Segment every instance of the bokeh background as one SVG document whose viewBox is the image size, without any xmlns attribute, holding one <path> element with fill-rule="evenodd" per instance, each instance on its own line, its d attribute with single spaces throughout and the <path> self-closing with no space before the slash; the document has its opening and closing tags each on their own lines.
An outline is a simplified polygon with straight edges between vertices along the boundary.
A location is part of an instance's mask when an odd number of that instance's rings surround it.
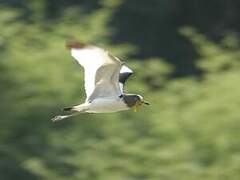
<svg viewBox="0 0 240 180">
<path fill-rule="evenodd" d="M 240 179 L 240 48 L 239 40 L 240 24 L 240 1 L 234 0 L 87 0 L 0 0 L 0 180 L 22 179 L 27 180 L 134 180 L 156 179 L 173 180 L 236 180 Z M 70 38 L 97 45 L 107 49 L 124 61 L 135 71 L 135 75 L 131 77 L 127 83 L 126 91 L 141 94 L 152 104 L 148 107 L 144 107 L 137 114 L 131 111 L 109 114 L 86 114 L 56 123 L 51 123 L 50 118 L 59 113 L 61 108 L 84 101 L 83 80 L 83 70 L 70 56 L 70 52 L 65 49 L 65 41 Z"/>
</svg>

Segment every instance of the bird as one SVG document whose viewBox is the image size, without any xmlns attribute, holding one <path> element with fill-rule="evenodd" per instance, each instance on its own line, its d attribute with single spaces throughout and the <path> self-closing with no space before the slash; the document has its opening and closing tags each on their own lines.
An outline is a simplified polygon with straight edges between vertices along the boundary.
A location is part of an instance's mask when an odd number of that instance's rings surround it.
<svg viewBox="0 0 240 180">
<path fill-rule="evenodd" d="M 134 111 L 137 112 L 142 104 L 150 105 L 145 101 L 141 95 L 135 94 L 128 94 L 124 92 L 124 86 L 126 81 L 134 72 L 128 67 L 117 57 L 112 55 L 108 51 L 97 46 L 91 45 L 76 41 L 71 41 L 66 43 L 66 47 L 70 50 L 72 56 L 84 69 L 84 84 L 86 96 L 85 102 L 79 105 L 63 108 L 63 110 L 72 113 L 65 115 L 57 115 L 50 120 L 54 121 L 58 121 L 77 115 L 81 113 L 110 113 L 127 110 L 133 108 Z"/>
</svg>

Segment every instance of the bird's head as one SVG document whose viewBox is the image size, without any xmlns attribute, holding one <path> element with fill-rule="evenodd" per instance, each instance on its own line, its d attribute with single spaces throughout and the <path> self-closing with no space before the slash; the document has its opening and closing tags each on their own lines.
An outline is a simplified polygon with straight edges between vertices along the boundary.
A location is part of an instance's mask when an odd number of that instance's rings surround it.
<svg viewBox="0 0 240 180">
<path fill-rule="evenodd" d="M 124 101 L 127 105 L 129 107 L 133 108 L 134 113 L 135 112 L 139 111 L 140 107 L 144 104 L 147 105 L 151 105 L 148 102 L 144 101 L 142 96 L 134 94 L 126 94 L 128 95 L 124 95 L 123 99 Z"/>
</svg>

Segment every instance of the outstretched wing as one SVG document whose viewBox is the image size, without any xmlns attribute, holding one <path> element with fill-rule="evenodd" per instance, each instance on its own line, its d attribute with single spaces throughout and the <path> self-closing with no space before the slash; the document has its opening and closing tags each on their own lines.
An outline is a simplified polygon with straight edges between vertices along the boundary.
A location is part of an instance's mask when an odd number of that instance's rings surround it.
<svg viewBox="0 0 240 180">
<path fill-rule="evenodd" d="M 133 71 L 129 68 L 127 66 L 123 65 L 120 71 L 119 78 L 119 84 L 122 94 L 124 93 L 124 87 L 125 83 L 129 77 L 133 74 Z"/>
<path fill-rule="evenodd" d="M 121 95 L 121 91 L 118 83 L 119 77 L 119 73 L 122 66 L 121 61 L 104 50 L 95 46 L 90 46 L 75 42 L 67 44 L 67 47 L 71 48 L 71 54 L 76 60 L 84 69 L 85 90 L 87 96 L 86 101 L 91 101 L 96 98 L 100 97 L 104 97 L 117 96 Z"/>
</svg>

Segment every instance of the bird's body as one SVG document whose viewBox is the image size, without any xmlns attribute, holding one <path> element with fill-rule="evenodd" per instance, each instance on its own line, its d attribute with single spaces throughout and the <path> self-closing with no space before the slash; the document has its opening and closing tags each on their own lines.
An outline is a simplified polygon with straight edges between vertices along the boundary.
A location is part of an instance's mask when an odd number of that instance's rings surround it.
<svg viewBox="0 0 240 180">
<path fill-rule="evenodd" d="M 81 112 L 84 106 L 85 112 L 92 113 L 110 113 L 119 111 L 128 110 L 129 108 L 122 100 L 121 98 L 117 97 L 107 97 L 105 98 L 98 98 L 94 100 L 90 103 L 85 103 L 78 106 L 75 106 L 73 110 Z"/>
<path fill-rule="evenodd" d="M 133 107 L 136 112 L 138 108 L 142 103 L 149 104 L 144 102 L 142 96 L 133 94 L 125 94 L 123 90 L 125 82 L 132 73 L 132 70 L 125 66 L 117 57 L 113 56 L 106 51 L 98 47 L 94 46 L 90 46 L 77 42 L 67 43 L 67 47 L 71 49 L 71 54 L 76 60 L 84 69 L 85 90 L 87 95 L 85 103 L 75 106 L 63 109 L 66 111 L 70 111 L 74 114 L 66 115 L 62 115 L 56 116 L 51 120 L 56 121 L 61 120 L 79 113 L 108 113 L 120 111 L 127 110 Z"/>
</svg>

